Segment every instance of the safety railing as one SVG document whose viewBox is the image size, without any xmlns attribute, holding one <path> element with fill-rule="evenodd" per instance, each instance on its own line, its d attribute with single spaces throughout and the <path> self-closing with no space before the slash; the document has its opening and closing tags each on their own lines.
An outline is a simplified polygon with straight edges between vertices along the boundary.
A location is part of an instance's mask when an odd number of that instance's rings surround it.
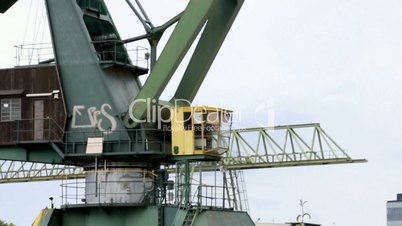
<svg viewBox="0 0 402 226">
<path fill-rule="evenodd" d="M 90 130 L 66 132 L 64 134 L 65 138 L 64 140 L 65 154 L 84 154 L 88 145 L 88 138 L 102 138 L 102 143 L 97 145 L 101 145 L 103 152 L 108 152 L 109 149 L 115 153 L 132 152 L 164 153 L 165 154 L 169 152 L 170 146 L 170 142 L 167 140 L 166 133 L 157 129 L 133 129 L 131 130 L 122 130 L 108 131 Z"/>
<path fill-rule="evenodd" d="M 15 57 L 16 61 L 16 66 L 20 66 L 33 65 L 48 62 L 52 62 L 54 59 L 53 47 L 51 43 L 38 43 L 36 44 L 17 45 L 13 47 L 15 47 L 16 55 Z"/>
<path fill-rule="evenodd" d="M 26 142 L 62 142 L 63 140 L 64 129 L 52 118 L 37 118 L 33 119 L 24 119 L 13 121 L 13 129 L 11 138 L 11 142 L 17 143 Z"/>
<path fill-rule="evenodd" d="M 175 217 L 172 222 L 171 226 L 177 226 L 184 225 L 184 223 L 188 214 L 189 211 L 194 208 L 192 204 L 196 199 L 197 195 L 198 189 L 195 189 L 195 192 L 191 197 L 189 201 L 189 203 L 180 202 L 178 206 L 178 208 Z M 199 208 L 199 204 L 195 205 L 195 209 Z M 185 190 L 189 189 L 192 187 L 186 187 Z M 188 193 L 185 191 L 184 191 L 184 193 Z"/>
<path fill-rule="evenodd" d="M 143 68 L 148 70 L 149 64 L 149 57 L 150 57 L 148 49 L 144 47 L 134 45 L 133 43 L 125 43 L 119 40 L 100 40 L 96 41 L 92 41 L 96 50 L 96 53 L 101 63 L 110 63 L 131 66 L 135 66 Z"/>
<path fill-rule="evenodd" d="M 150 54 L 148 48 L 135 45 L 132 43 L 125 43 L 119 40 L 100 40 L 93 42 L 96 50 L 96 53 L 101 63 L 108 63 L 139 67 L 147 70 L 149 67 L 149 62 Z M 16 66 L 21 66 L 34 65 L 53 62 L 55 60 L 52 43 L 37 43 L 38 44 L 15 45 L 15 54 Z"/>
<path fill-rule="evenodd" d="M 195 189 L 191 186 L 193 192 L 189 192 L 192 194 L 190 198 L 189 203 L 185 203 L 181 202 L 178 206 L 178 210 L 173 221 L 172 226 L 184 225 L 183 223 L 187 220 L 191 222 L 194 219 L 187 219 L 190 211 L 194 211 L 189 215 L 192 218 L 196 217 L 196 212 L 202 211 L 202 209 L 208 209 L 212 208 L 221 209 L 233 209 L 233 202 L 236 200 L 231 200 L 227 193 L 234 189 L 226 186 L 200 185 L 195 187 Z M 190 187 L 186 187 L 185 189 L 190 189 Z"/>
<path fill-rule="evenodd" d="M 78 178 L 74 179 L 70 178 L 62 181 L 61 188 L 61 195 L 62 205 L 96 204 L 140 204 L 154 202 L 155 193 L 155 179 L 156 175 L 151 171 L 145 170 L 98 170 L 96 171 L 83 171 L 87 179 L 82 179 Z"/>
<path fill-rule="evenodd" d="M 100 12 L 98 13 L 106 14 L 106 9 L 102 3 L 102 1 L 98 0 L 77 0 L 78 5 L 83 9 L 88 9 L 90 10 Z"/>
<path fill-rule="evenodd" d="M 157 177 L 152 171 L 144 170 L 123 170 L 108 170 L 84 171 L 85 179 L 78 177 L 74 179 L 70 177 L 62 181 L 61 188 L 61 197 L 63 205 L 87 204 L 138 203 L 138 204 L 146 202 L 157 203 L 168 205 L 175 205 L 184 208 L 190 206 L 205 208 L 229 208 L 233 209 L 236 201 L 231 193 L 235 187 L 218 185 L 191 185 L 178 190 L 181 194 L 171 194 L 168 192 L 162 192 L 163 188 L 158 186 Z M 184 200 L 183 196 L 189 189 L 190 198 L 186 204 Z M 174 186 L 180 186 L 180 184 L 171 184 Z"/>
<path fill-rule="evenodd" d="M 248 211 L 247 197 L 244 196 L 245 192 L 244 178 L 241 171 L 231 170 L 225 170 L 221 164 L 221 162 L 193 162 L 189 163 L 183 162 L 179 162 L 174 165 L 170 165 L 166 170 L 170 172 L 169 177 L 170 181 L 174 183 L 174 189 L 167 191 L 171 194 L 166 197 L 171 197 L 166 204 L 179 205 L 188 205 L 211 208 L 216 208 L 233 209 L 237 211 Z M 196 196 L 196 198 L 189 201 L 191 196 Z"/>
<path fill-rule="evenodd" d="M 220 208 L 232 208 L 234 200 L 230 197 L 228 193 L 233 190 L 233 188 L 228 186 L 221 186 L 205 185 L 202 185 L 198 186 L 197 198 L 197 202 L 192 204 L 197 204 L 198 206 L 202 206 Z"/>
</svg>

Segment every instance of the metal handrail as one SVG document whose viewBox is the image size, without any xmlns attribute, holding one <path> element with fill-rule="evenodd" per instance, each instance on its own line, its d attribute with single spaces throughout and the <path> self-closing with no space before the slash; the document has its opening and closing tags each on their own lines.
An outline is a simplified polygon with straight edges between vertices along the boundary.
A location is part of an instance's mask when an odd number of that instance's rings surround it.
<svg viewBox="0 0 402 226">
<path fill-rule="evenodd" d="M 121 40 L 111 39 L 113 40 L 102 40 L 92 41 L 92 43 L 95 47 L 99 46 L 100 50 L 95 51 L 101 62 L 108 62 L 121 63 L 125 65 L 133 65 L 132 57 L 135 57 L 134 63 L 137 63 L 133 66 L 139 66 L 140 62 L 145 62 L 144 68 L 148 69 L 149 62 L 149 58 L 146 56 L 149 56 L 149 52 L 148 48 L 140 46 L 136 46 L 130 49 L 130 43 L 126 43 Z M 118 46 L 123 46 L 126 51 L 118 51 Z M 144 52 L 144 57 L 140 57 L 140 52 Z M 135 53 L 134 56 L 129 53 Z"/>
<path fill-rule="evenodd" d="M 195 198 L 196 196 L 197 198 L 198 189 L 196 189 L 196 191 L 193 195 L 191 199 L 190 197 L 189 203 L 181 202 L 180 203 L 177 209 L 177 211 L 174 219 L 171 226 L 177 226 L 176 223 L 182 223 L 179 221 L 182 217 L 183 218 L 182 220 L 184 221 L 187 214 L 190 208 L 191 207 L 186 204 L 191 204 Z M 188 188 L 189 190 L 189 187 L 185 187 L 184 190 L 184 194 Z M 181 211 L 183 209 L 186 211 Z"/>
<path fill-rule="evenodd" d="M 36 129 L 21 129 L 21 125 L 25 122 L 45 121 L 48 122 L 48 126 L 42 130 L 43 133 L 48 135 L 47 138 L 44 136 L 43 139 L 38 139 L 41 141 L 51 141 L 51 140 L 55 141 L 62 142 L 63 140 L 64 129 L 52 118 L 32 118 L 30 119 L 22 119 L 13 121 L 16 126 L 16 129 L 12 131 L 14 132 L 12 133 L 16 133 L 16 138 L 14 141 L 18 143 L 18 142 L 25 141 L 30 141 L 35 140 L 35 138 L 29 139 L 21 139 L 21 135 L 24 133 L 34 133 Z M 56 139 L 51 139 L 52 136 L 56 137 L 54 138 Z M 61 134 L 61 137 L 58 135 Z"/>
<path fill-rule="evenodd" d="M 79 146 L 84 147 L 87 143 L 87 139 L 90 137 L 99 137 L 103 138 L 103 145 L 111 145 L 118 144 L 122 149 L 122 145 L 141 145 L 142 149 L 148 151 L 153 151 L 151 149 L 152 145 L 159 145 L 158 152 L 165 153 L 167 146 L 168 148 L 166 137 L 164 131 L 157 129 L 143 128 L 141 129 L 115 130 L 111 133 L 104 132 L 97 130 L 68 131 L 64 133 L 65 138 L 64 143 L 67 151 L 69 146 Z M 144 137 L 143 134 L 148 132 L 155 132 L 159 133 L 162 132 L 161 136 L 162 135 L 161 139 L 151 139 L 148 137 Z M 77 154 L 74 147 L 73 152 L 67 154 Z M 129 136 L 130 133 L 134 134 L 134 138 Z M 74 140 L 69 138 L 74 137 Z"/>
<path fill-rule="evenodd" d="M 36 64 L 40 63 L 45 60 L 54 59 L 53 47 L 52 43 L 34 43 L 36 44 L 14 45 L 16 53 L 15 57 L 14 57 L 16 61 L 16 66 L 29 65 Z"/>
<path fill-rule="evenodd" d="M 102 10 L 102 5 L 100 1 L 98 0 L 79 0 L 79 5 L 80 3 L 81 7 L 86 8 L 98 10 L 101 12 L 103 9 Z"/>
<path fill-rule="evenodd" d="M 96 190 L 93 192 L 89 192 L 85 190 L 88 185 L 94 184 L 105 185 L 106 188 L 108 184 L 118 184 L 123 182 L 126 183 L 140 182 L 142 181 L 144 185 L 144 190 L 147 182 L 151 182 L 155 186 L 156 182 L 155 177 L 158 177 L 154 172 L 147 170 L 125 170 L 125 172 L 134 172 L 143 173 L 144 177 L 131 180 L 126 180 L 122 181 L 118 180 L 100 181 L 95 180 L 93 181 L 84 181 L 81 179 L 77 179 L 73 181 L 67 179 L 62 181 L 60 185 L 62 191 L 61 193 L 62 205 L 70 205 L 86 203 L 85 197 L 92 196 L 99 197 L 97 204 L 101 204 L 101 197 L 105 197 L 109 195 L 128 195 L 143 194 L 145 198 L 145 196 L 150 193 L 154 193 L 153 189 L 149 191 L 138 192 L 134 191 L 126 192 L 127 191 L 117 192 L 101 192 L 100 186 L 96 186 Z M 84 174 L 93 173 L 102 173 L 122 172 L 119 170 L 97 170 L 95 171 L 84 171 Z M 152 178 L 152 181 L 145 181 L 145 177 L 149 179 Z M 74 202 L 76 203 L 71 203 L 71 199 Z"/>
</svg>

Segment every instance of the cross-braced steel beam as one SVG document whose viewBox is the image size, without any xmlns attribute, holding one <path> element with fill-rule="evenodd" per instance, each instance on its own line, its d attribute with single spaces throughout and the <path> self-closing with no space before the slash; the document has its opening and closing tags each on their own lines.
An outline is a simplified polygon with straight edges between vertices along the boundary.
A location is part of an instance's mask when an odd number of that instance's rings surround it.
<svg viewBox="0 0 402 226">
<path fill-rule="evenodd" d="M 343 149 L 323 130 L 318 123 L 309 124 L 291 125 L 262 128 L 236 129 L 231 132 L 231 139 L 230 148 L 226 155 L 222 159 L 224 167 L 228 169 L 243 169 L 266 168 L 296 166 L 316 165 L 331 164 L 367 162 L 363 159 L 355 160 L 350 157 L 344 149 Z"/>
<path fill-rule="evenodd" d="M 40 181 L 57 180 L 75 178 L 83 178 L 84 176 L 82 168 L 73 166 L 59 165 L 48 164 L 28 162 L 14 161 L 0 161 L 0 183 L 12 183 L 19 182 Z"/>
<path fill-rule="evenodd" d="M 221 159 L 220 167 L 206 163 L 202 165 L 202 171 L 214 171 L 218 169 L 233 170 L 285 167 L 351 163 L 361 163 L 367 161 L 363 159 L 352 159 L 320 126 L 320 124 L 303 124 L 299 125 L 293 125 L 279 126 L 264 128 L 232 129 L 229 150 Z M 57 180 L 73 178 L 83 178 L 85 173 L 81 167 L 46 164 L 15 161 L 0 161 L 0 183 L 6 183 L 36 181 Z M 174 170 L 174 164 L 169 169 Z"/>
</svg>

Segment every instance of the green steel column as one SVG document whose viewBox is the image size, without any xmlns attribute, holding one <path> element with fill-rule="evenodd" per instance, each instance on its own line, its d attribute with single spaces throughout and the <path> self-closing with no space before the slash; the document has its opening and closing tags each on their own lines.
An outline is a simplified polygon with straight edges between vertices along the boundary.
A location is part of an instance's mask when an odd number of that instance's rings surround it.
<svg viewBox="0 0 402 226">
<path fill-rule="evenodd" d="M 0 2 L 0 13 L 3 13 L 7 11 L 17 0 L 4 0 Z"/>
<path fill-rule="evenodd" d="M 190 204 L 191 185 L 190 180 L 190 164 L 188 160 L 186 160 L 184 161 L 185 169 L 185 201 L 184 200 L 185 206 L 189 206 Z"/>
<path fill-rule="evenodd" d="M 204 25 L 216 1 L 212 0 L 191 0 L 171 36 L 169 40 L 152 70 L 146 82 L 135 100 L 143 100 L 149 98 L 154 99 L 158 99 L 182 60 L 194 41 L 200 31 Z M 131 106 L 129 113 L 125 116 L 124 120 L 126 128 L 132 128 L 138 125 L 138 123 L 132 121 L 132 116 L 136 119 L 142 119 L 147 109 L 147 104 L 142 102 Z"/>
<path fill-rule="evenodd" d="M 175 100 L 184 99 L 192 102 L 213 62 L 233 23 L 244 1 L 245 0 L 219 0 L 215 6 L 213 11 L 209 16 L 207 24 L 193 55 L 175 94 L 171 101 L 173 104 Z M 181 102 L 180 103 L 185 104 L 185 102 Z"/>
<path fill-rule="evenodd" d="M 84 22 L 82 9 L 78 5 L 76 0 L 47 0 L 46 3 L 56 61 L 60 74 L 68 114 L 76 121 L 69 120 L 66 130 L 68 131 L 90 127 L 91 124 L 87 112 L 90 108 L 98 110 L 103 108 L 107 113 L 109 118 L 104 117 L 105 113 L 97 116 L 98 121 L 102 120 L 102 127 L 120 130 L 125 129 L 117 116 L 118 114 L 115 104 L 108 89 L 109 83 L 105 81 L 105 75 L 99 63 L 99 60 L 94 47 L 86 25 Z M 87 129 L 95 130 L 95 126 Z"/>
</svg>

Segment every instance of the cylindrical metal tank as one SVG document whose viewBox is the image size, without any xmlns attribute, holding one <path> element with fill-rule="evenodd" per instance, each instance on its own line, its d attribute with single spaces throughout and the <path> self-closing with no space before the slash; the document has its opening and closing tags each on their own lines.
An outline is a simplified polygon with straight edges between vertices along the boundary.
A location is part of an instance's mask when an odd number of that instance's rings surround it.
<svg viewBox="0 0 402 226">
<path fill-rule="evenodd" d="M 85 202 L 88 204 L 116 204 L 120 203 L 141 204 L 145 202 L 147 197 L 152 199 L 152 192 L 154 189 L 154 179 L 151 172 L 138 168 L 111 168 L 101 171 L 90 171 L 86 173 L 85 192 Z"/>
</svg>

